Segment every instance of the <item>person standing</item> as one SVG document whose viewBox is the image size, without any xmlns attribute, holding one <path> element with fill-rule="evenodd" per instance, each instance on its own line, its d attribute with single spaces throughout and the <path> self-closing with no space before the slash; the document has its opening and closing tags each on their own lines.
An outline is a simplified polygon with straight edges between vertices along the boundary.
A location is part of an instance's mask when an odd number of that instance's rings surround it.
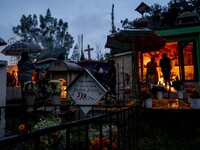
<svg viewBox="0 0 200 150">
<path fill-rule="evenodd" d="M 147 70 L 146 74 L 147 86 L 150 87 L 151 87 L 151 84 L 155 84 L 155 86 L 158 82 L 158 76 L 157 67 L 157 63 L 155 61 L 155 57 L 151 57 L 151 61 L 147 63 Z"/>
<path fill-rule="evenodd" d="M 169 85 L 169 90 L 171 85 L 170 83 L 170 79 L 171 69 L 171 62 L 170 58 L 168 58 L 166 53 L 163 53 L 162 55 L 162 59 L 160 60 L 160 64 L 158 65 L 162 68 L 161 69 L 163 76 L 165 84 L 165 86 Z"/>
<path fill-rule="evenodd" d="M 103 77 L 104 69 L 103 71 L 102 67 L 100 67 L 99 63 L 96 63 L 94 67 L 93 74 L 95 78 L 99 81 L 99 83 L 103 84 L 104 81 L 103 80 L 104 78 Z"/>
<path fill-rule="evenodd" d="M 111 95 L 111 97 L 116 97 L 116 72 L 115 61 L 114 60 L 110 60 L 109 63 L 110 69 L 108 73 L 108 84 L 110 89 Z"/>
<path fill-rule="evenodd" d="M 35 69 L 35 65 L 34 64 L 31 60 L 28 55 L 28 52 L 22 52 L 21 57 L 21 59 L 19 60 L 17 65 L 18 69 L 18 81 L 19 81 L 21 85 L 21 89 L 22 99 L 25 100 L 23 89 L 24 83 L 28 81 L 32 81 L 32 75 Z"/>
</svg>

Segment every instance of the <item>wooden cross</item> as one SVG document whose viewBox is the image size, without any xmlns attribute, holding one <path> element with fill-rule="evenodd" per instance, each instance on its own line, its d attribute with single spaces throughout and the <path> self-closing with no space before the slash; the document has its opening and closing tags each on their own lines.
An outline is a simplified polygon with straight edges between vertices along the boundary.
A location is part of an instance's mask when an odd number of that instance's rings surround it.
<svg viewBox="0 0 200 150">
<path fill-rule="evenodd" d="M 90 45 L 88 45 L 88 49 L 83 50 L 86 51 L 88 51 L 88 60 L 91 60 L 90 53 L 91 50 L 92 52 L 93 48 L 90 48 Z"/>
</svg>

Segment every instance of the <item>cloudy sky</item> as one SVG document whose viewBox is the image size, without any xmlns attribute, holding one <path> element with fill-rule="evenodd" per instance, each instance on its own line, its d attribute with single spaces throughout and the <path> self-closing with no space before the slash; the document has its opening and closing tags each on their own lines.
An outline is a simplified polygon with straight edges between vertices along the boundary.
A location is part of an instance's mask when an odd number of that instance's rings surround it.
<svg viewBox="0 0 200 150">
<path fill-rule="evenodd" d="M 0 0 L 0 37 L 7 41 L 9 38 L 14 37 L 18 38 L 12 31 L 12 27 L 20 24 L 20 20 L 23 15 L 27 15 L 25 16 L 36 14 L 39 18 L 39 14 L 45 16 L 48 8 L 50 9 L 52 17 L 64 20 L 62 21 L 68 22 L 69 27 L 68 30 L 73 37 L 76 44 L 79 35 L 83 34 L 83 46 L 86 50 L 88 43 L 92 48 L 96 48 L 97 44 L 102 46 L 103 50 L 106 42 L 106 36 L 108 35 L 111 28 L 111 15 L 112 3 L 114 6 L 115 24 L 117 28 L 121 28 L 120 20 L 127 18 L 131 20 L 142 17 L 135 9 L 142 1 L 140 0 Z M 170 0 L 143 0 L 143 2 L 150 6 L 156 3 L 166 7 Z M 10 57 L 0 54 L 0 60 L 6 60 L 10 61 Z M 6 46 L 1 46 L 0 49 L 1 50 Z"/>
</svg>

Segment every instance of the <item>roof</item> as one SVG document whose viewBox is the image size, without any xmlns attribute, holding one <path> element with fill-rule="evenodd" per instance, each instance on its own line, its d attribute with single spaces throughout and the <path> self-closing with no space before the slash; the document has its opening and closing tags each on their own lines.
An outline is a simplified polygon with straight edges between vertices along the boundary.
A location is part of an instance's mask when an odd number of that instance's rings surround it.
<svg viewBox="0 0 200 150">
<path fill-rule="evenodd" d="M 55 58 L 45 58 L 47 59 L 40 60 L 35 62 L 35 64 L 47 63 L 51 63 L 53 61 L 58 60 Z"/>
<path fill-rule="evenodd" d="M 75 63 L 67 61 L 59 60 L 57 60 L 55 61 L 50 64 L 49 63 L 48 71 L 81 71 L 82 69 L 83 68 Z"/>
</svg>

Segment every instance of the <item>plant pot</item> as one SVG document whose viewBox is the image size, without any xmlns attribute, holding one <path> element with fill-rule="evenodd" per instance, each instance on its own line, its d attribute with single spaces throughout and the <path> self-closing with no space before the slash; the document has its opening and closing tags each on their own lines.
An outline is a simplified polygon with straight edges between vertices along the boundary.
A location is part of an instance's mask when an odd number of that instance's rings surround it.
<svg viewBox="0 0 200 150">
<path fill-rule="evenodd" d="M 163 98 L 163 91 L 157 91 L 157 99 L 159 100 Z"/>
<path fill-rule="evenodd" d="M 183 90 L 179 90 L 177 91 L 178 97 L 178 99 L 183 99 Z"/>
<path fill-rule="evenodd" d="M 60 113 L 60 109 L 61 101 L 60 95 L 51 95 L 52 104 L 56 106 L 53 107 L 53 112 L 56 112 L 58 115 Z"/>
<path fill-rule="evenodd" d="M 145 108 L 152 108 L 152 98 L 148 98 L 146 99 L 145 100 Z"/>
<path fill-rule="evenodd" d="M 192 108 L 195 109 L 200 109 L 200 98 L 189 98 L 188 101 L 191 105 Z"/>
<path fill-rule="evenodd" d="M 25 95 L 26 102 L 27 108 L 27 112 L 32 112 L 33 111 L 33 107 L 35 100 L 36 96 L 34 95 Z"/>
</svg>

